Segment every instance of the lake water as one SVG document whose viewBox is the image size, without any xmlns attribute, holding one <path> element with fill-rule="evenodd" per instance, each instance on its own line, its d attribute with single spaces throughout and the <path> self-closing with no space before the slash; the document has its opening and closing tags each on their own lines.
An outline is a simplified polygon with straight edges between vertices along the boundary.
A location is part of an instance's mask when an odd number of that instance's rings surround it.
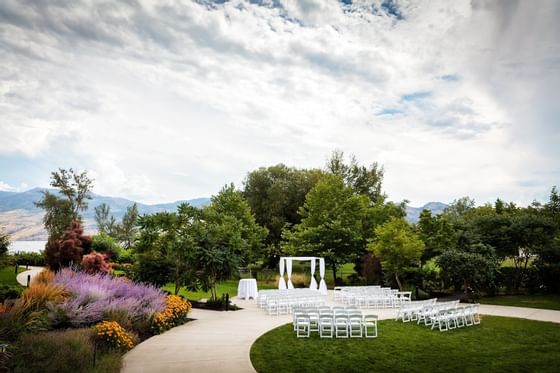
<svg viewBox="0 0 560 373">
<path fill-rule="evenodd" d="M 36 252 L 38 253 L 44 250 L 47 241 L 12 241 L 9 247 L 9 253 L 26 252 Z"/>
</svg>

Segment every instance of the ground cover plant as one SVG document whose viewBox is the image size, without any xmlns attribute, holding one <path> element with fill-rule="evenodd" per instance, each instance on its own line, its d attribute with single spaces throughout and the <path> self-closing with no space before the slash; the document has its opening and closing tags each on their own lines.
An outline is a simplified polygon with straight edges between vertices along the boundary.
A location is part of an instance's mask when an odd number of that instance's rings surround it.
<svg viewBox="0 0 560 373">
<path fill-rule="evenodd" d="M 302 372 L 306 371 L 329 372 L 451 372 L 455 371 L 468 372 L 490 371 L 495 372 L 526 372 L 530 371 L 555 372 L 560 364 L 560 324 L 540 322 L 531 320 L 484 316 L 480 325 L 472 327 L 457 329 L 442 333 L 414 323 L 404 323 L 391 320 L 379 321 L 379 337 L 375 339 L 358 338 L 354 339 L 322 339 L 315 335 L 310 338 L 296 338 L 292 324 L 288 324 L 275 329 L 261 336 L 251 347 L 251 360 L 257 372 Z"/>
</svg>

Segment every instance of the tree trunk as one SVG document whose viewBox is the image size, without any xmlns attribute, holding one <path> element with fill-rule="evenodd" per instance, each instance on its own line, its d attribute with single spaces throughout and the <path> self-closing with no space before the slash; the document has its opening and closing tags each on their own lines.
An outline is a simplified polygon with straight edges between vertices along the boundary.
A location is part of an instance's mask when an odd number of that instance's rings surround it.
<svg viewBox="0 0 560 373">
<path fill-rule="evenodd" d="M 467 294 L 468 294 L 468 284 L 467 280 L 464 280 L 464 293 Z"/>
<path fill-rule="evenodd" d="M 336 287 L 337 284 L 337 276 L 336 265 L 333 261 L 332 266 L 333 278 L 333 282 Z"/>
<path fill-rule="evenodd" d="M 176 260 L 175 279 L 175 287 L 174 294 L 177 295 L 178 295 L 180 288 L 181 284 L 180 283 L 180 276 L 179 269 L 178 260 Z"/>
<path fill-rule="evenodd" d="M 399 291 L 402 291 L 402 285 L 398 276 L 398 272 L 395 272 L 395 277 L 397 284 L 399 288 Z"/>
</svg>

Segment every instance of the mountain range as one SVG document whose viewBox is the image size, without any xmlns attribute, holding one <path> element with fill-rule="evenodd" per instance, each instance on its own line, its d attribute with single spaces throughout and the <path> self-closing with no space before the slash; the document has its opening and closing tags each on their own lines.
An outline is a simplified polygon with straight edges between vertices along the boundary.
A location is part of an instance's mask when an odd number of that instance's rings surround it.
<svg viewBox="0 0 560 373">
<path fill-rule="evenodd" d="M 58 193 L 55 189 L 35 188 L 24 192 L 12 192 L 0 191 L 0 229 L 10 235 L 11 240 L 47 240 L 47 233 L 44 229 L 42 221 L 44 211 L 33 204 L 42 198 L 44 192 Z M 92 199 L 88 201 L 88 209 L 82 213 L 86 233 L 96 231 L 96 225 L 94 219 L 95 213 L 94 208 L 103 203 L 110 205 L 111 213 L 119 222 L 128 207 L 136 203 L 140 215 L 175 210 L 179 204 L 186 202 L 195 207 L 199 207 L 210 203 L 210 198 L 199 198 L 188 200 L 181 200 L 169 203 L 148 205 L 123 198 L 104 196 L 92 193 Z"/>
<path fill-rule="evenodd" d="M 0 191 L 0 230 L 10 235 L 11 240 L 47 240 L 47 233 L 44 229 L 42 221 L 44 211 L 33 204 L 42 198 L 43 192 L 48 191 L 52 193 L 57 193 L 55 189 L 35 188 L 24 192 L 14 192 Z M 94 208 L 103 203 L 110 206 L 112 214 L 119 222 L 128 207 L 137 202 L 139 214 L 151 214 L 166 211 L 175 211 L 178 205 L 186 202 L 195 207 L 203 206 L 210 203 L 210 198 L 199 198 L 187 200 L 181 200 L 169 203 L 148 205 L 123 198 L 104 196 L 92 193 L 92 199 L 88 201 L 88 208 L 82 215 L 84 219 L 85 230 L 92 233 L 96 231 L 96 225 L 94 219 Z M 440 202 L 431 202 L 421 207 L 406 206 L 407 220 L 411 222 L 417 222 L 423 209 L 428 209 L 434 214 L 440 214 L 447 205 Z"/>
</svg>

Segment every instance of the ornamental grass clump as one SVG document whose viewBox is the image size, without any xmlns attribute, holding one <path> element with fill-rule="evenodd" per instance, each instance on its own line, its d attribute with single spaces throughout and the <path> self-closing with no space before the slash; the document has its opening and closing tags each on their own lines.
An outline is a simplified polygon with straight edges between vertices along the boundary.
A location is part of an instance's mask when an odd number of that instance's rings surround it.
<svg viewBox="0 0 560 373">
<path fill-rule="evenodd" d="M 153 286 L 124 281 L 112 276 L 103 274 L 90 275 L 84 272 L 73 272 L 69 270 L 63 270 L 56 274 L 54 283 L 60 285 L 70 293 L 71 297 L 54 308 L 54 313 L 59 323 L 67 323 L 75 327 L 90 325 L 102 321 L 106 313 L 112 311 L 126 311 L 131 322 L 149 320 L 155 313 L 165 310 L 165 293 Z"/>
<path fill-rule="evenodd" d="M 176 295 L 168 295 L 166 301 L 166 306 L 164 311 L 155 314 L 153 321 L 153 328 L 156 333 L 161 333 L 175 326 L 183 324 L 187 321 L 187 316 L 192 307 L 191 303 Z"/>
<path fill-rule="evenodd" d="M 134 337 L 125 330 L 120 324 L 115 321 L 104 321 L 95 325 L 94 330 L 96 340 L 104 346 L 108 348 L 115 348 L 123 351 L 127 351 L 133 348 L 134 344 Z"/>
</svg>

